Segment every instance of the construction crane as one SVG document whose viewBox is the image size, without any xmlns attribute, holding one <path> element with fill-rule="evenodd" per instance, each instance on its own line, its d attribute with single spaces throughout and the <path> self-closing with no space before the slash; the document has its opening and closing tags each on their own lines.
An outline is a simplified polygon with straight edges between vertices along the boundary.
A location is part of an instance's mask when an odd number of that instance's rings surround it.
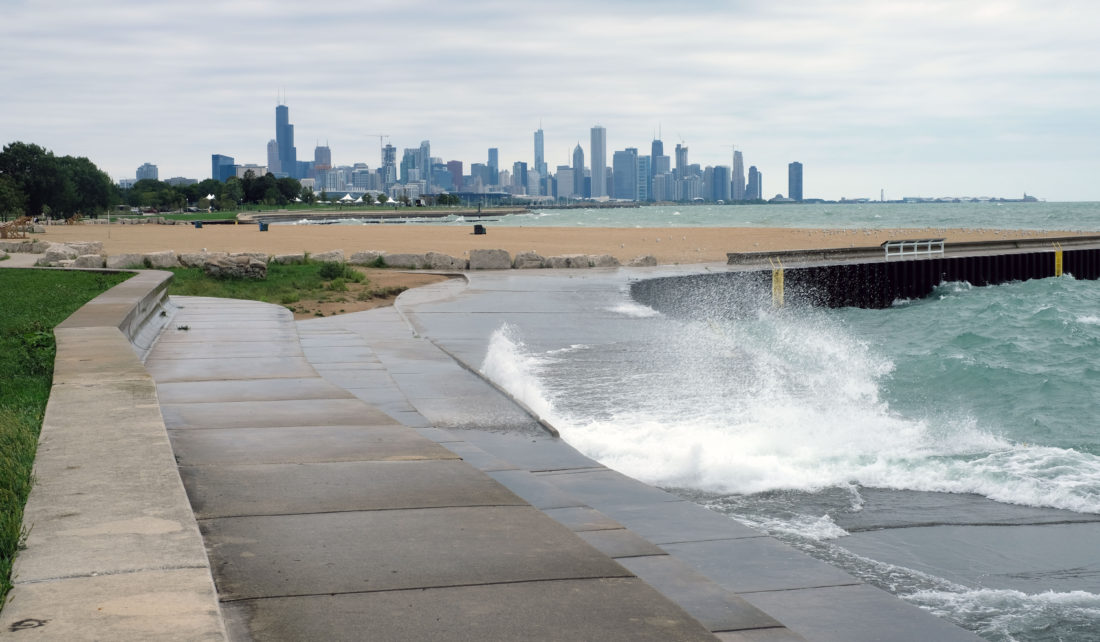
<svg viewBox="0 0 1100 642">
<path fill-rule="evenodd" d="M 383 149 L 383 138 L 390 138 L 390 135 L 384 134 L 364 134 L 372 137 L 376 136 L 379 137 L 380 151 L 380 159 L 384 164 L 384 158 L 381 154 Z"/>
</svg>

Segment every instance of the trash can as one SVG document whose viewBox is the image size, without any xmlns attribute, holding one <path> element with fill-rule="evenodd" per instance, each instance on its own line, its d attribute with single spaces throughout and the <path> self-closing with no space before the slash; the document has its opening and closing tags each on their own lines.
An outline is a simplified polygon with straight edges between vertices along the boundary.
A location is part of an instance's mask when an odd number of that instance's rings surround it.
<svg viewBox="0 0 1100 642">
<path fill-rule="evenodd" d="M 268 231 L 268 223 L 263 221 L 261 221 L 257 224 L 259 224 L 259 231 L 264 232 Z"/>
<path fill-rule="evenodd" d="M 479 224 L 475 224 L 473 233 L 476 235 L 482 235 L 486 234 L 486 229 L 484 225 Z"/>
<path fill-rule="evenodd" d="M 199 220 L 195 220 L 194 223 L 194 227 L 197 229 L 201 229 L 203 226 L 203 221 Z"/>
</svg>

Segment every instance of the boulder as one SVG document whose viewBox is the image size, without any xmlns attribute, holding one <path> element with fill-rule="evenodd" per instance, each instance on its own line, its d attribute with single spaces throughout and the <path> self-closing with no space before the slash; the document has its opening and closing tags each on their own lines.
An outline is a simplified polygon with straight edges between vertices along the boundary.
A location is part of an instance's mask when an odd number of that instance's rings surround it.
<svg viewBox="0 0 1100 642">
<path fill-rule="evenodd" d="M 67 260 L 75 260 L 80 254 L 78 251 L 66 244 L 58 243 L 51 243 L 42 256 L 36 263 L 36 265 L 45 266 L 58 265 L 60 261 Z"/>
<path fill-rule="evenodd" d="M 605 268 L 618 267 L 621 265 L 618 259 L 611 255 L 607 254 L 601 255 L 589 255 L 588 257 L 590 265 L 595 268 Z"/>
<path fill-rule="evenodd" d="M 71 267 L 80 268 L 101 268 L 105 267 L 105 260 L 103 256 L 99 254 L 84 254 L 77 257 Z"/>
<path fill-rule="evenodd" d="M 545 267 L 545 258 L 534 252 L 522 252 L 517 254 L 513 262 L 513 267 L 517 269 L 532 269 Z"/>
<path fill-rule="evenodd" d="M 345 263 L 345 256 L 343 250 L 339 249 L 310 255 L 310 260 L 317 262 L 328 262 Z"/>
<path fill-rule="evenodd" d="M 654 256 L 650 255 L 641 255 L 643 256 L 638 256 L 630 260 L 627 265 L 631 267 L 652 267 L 657 265 L 657 262 Z"/>
<path fill-rule="evenodd" d="M 359 251 L 352 254 L 348 261 L 348 263 L 355 265 L 371 265 L 380 257 L 384 257 L 385 253 L 380 251 L 369 250 L 367 251 Z"/>
<path fill-rule="evenodd" d="M 222 252 L 208 253 L 210 252 L 199 252 L 197 253 L 183 253 L 178 255 L 178 262 L 184 267 L 202 267 L 207 259 L 217 256 L 228 256 L 228 253 Z"/>
<path fill-rule="evenodd" d="M 143 262 L 152 268 L 170 268 L 179 267 L 178 257 L 173 250 L 150 253 L 143 254 Z"/>
<path fill-rule="evenodd" d="M 507 251 L 500 249 L 477 249 L 470 252 L 469 269 L 473 270 L 488 269 L 511 269 L 512 265 L 511 257 Z"/>
<path fill-rule="evenodd" d="M 209 258 L 203 265 L 204 272 L 208 277 L 227 279 L 266 279 L 267 263 L 259 260 L 247 253 L 218 256 Z"/>
<path fill-rule="evenodd" d="M 106 267 L 111 269 L 132 268 L 144 268 L 143 257 L 141 254 L 131 253 L 124 253 L 107 257 L 106 262 Z"/>
<path fill-rule="evenodd" d="M 299 264 L 305 263 L 305 253 L 298 253 L 296 254 L 286 254 L 276 255 L 272 257 L 270 262 L 282 265 Z"/>
<path fill-rule="evenodd" d="M 427 267 L 427 260 L 424 254 L 388 254 L 384 256 L 384 260 L 387 267 L 411 269 L 418 269 Z"/>
<path fill-rule="evenodd" d="M 42 234 L 46 232 L 45 226 L 43 225 L 36 224 L 31 227 L 31 233 Z"/>
<path fill-rule="evenodd" d="M 13 253 L 29 253 L 42 254 L 47 250 L 50 244 L 49 242 L 37 240 L 4 240 L 0 242 L 0 249 Z"/>
<path fill-rule="evenodd" d="M 239 253 L 234 253 L 230 256 L 247 256 L 256 260 L 266 263 L 270 262 L 270 255 L 266 253 L 262 252 L 243 252 Z"/>
<path fill-rule="evenodd" d="M 103 243 L 99 241 L 72 241 L 65 244 L 77 251 L 78 255 L 93 254 L 103 254 Z"/>
<path fill-rule="evenodd" d="M 427 267 L 434 270 L 466 270 L 466 260 L 439 253 L 432 252 L 428 252 L 425 257 Z"/>
<path fill-rule="evenodd" d="M 566 255 L 550 257 L 546 259 L 547 266 L 553 268 L 586 268 L 591 267 L 590 258 L 588 255 L 578 254 Z"/>
</svg>

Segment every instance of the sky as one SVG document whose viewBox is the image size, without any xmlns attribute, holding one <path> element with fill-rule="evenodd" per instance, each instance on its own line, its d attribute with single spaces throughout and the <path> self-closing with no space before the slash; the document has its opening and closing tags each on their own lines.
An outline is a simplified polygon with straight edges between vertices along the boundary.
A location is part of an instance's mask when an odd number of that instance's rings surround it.
<svg viewBox="0 0 1100 642">
<path fill-rule="evenodd" d="M 433 157 L 486 163 L 488 147 L 499 147 L 502 170 L 518 160 L 533 164 L 533 133 L 541 125 L 550 169 L 569 163 L 578 142 L 590 161 L 590 127 L 606 127 L 609 166 L 613 151 L 635 146 L 644 155 L 659 131 L 669 156 L 678 142 L 689 147 L 689 163 L 730 166 L 732 145 L 762 172 L 765 197 L 787 192 L 787 164 L 802 161 L 806 198 L 952 196 L 1019 197 L 1025 192 L 1050 201 L 1100 201 L 1100 3 L 1093 0 L 969 0 L 896 2 L 881 0 L 700 0 L 690 3 L 643 0 L 524 2 L 509 1 L 331 0 L 322 3 L 276 0 L 84 0 L 0 0 L 0 143 L 33 142 L 61 155 L 86 156 L 115 179 L 132 178 L 142 162 L 157 164 L 160 177 L 209 178 L 211 153 L 230 155 L 239 163 L 266 164 L 266 143 L 275 136 L 275 107 L 282 99 L 289 108 L 299 159 L 312 159 L 314 145 L 329 143 L 334 164 L 380 164 L 380 135 L 400 150 L 430 139 Z"/>
</svg>

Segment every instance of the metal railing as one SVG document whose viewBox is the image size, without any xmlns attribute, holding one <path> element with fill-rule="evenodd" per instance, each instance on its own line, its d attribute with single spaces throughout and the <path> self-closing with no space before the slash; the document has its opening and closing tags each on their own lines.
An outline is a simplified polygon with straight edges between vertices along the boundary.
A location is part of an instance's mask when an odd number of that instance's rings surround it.
<svg viewBox="0 0 1100 642">
<path fill-rule="evenodd" d="M 882 244 L 886 261 L 892 257 L 899 258 L 919 256 L 944 255 L 944 238 L 938 239 L 904 240 L 896 241 L 888 241 Z"/>
</svg>

